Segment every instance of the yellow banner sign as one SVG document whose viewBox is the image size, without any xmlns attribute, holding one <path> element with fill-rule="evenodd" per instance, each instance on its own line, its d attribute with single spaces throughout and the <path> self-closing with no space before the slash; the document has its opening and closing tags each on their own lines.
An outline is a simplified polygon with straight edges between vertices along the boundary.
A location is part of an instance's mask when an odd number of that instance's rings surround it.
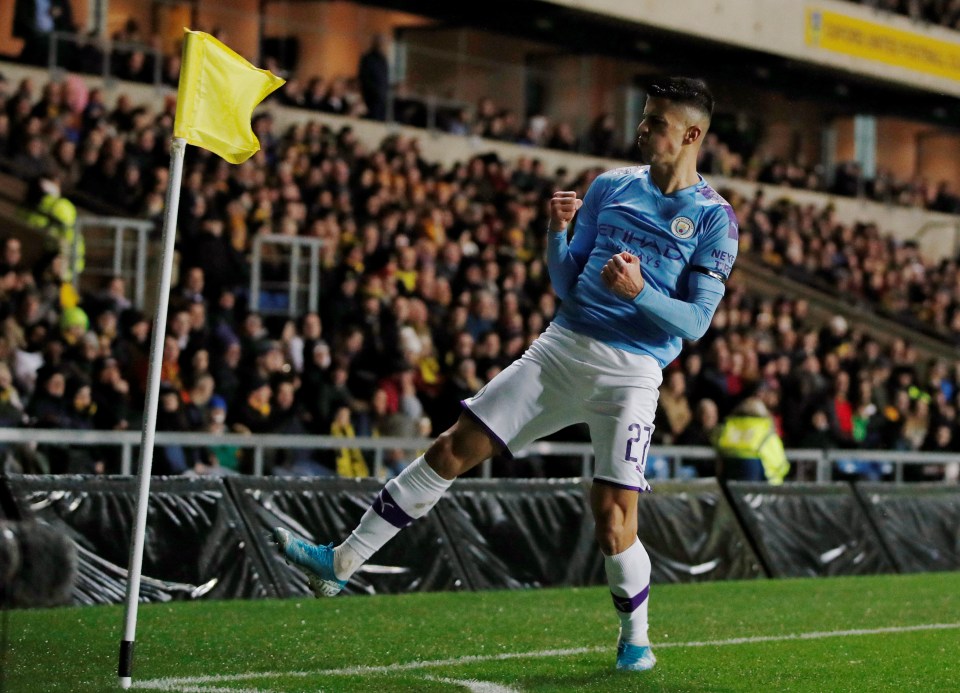
<svg viewBox="0 0 960 693">
<path fill-rule="evenodd" d="M 805 41 L 807 45 L 843 54 L 896 66 L 923 73 L 960 81 L 960 44 L 933 38 L 920 34 L 814 7 L 808 7 L 806 13 Z"/>
</svg>

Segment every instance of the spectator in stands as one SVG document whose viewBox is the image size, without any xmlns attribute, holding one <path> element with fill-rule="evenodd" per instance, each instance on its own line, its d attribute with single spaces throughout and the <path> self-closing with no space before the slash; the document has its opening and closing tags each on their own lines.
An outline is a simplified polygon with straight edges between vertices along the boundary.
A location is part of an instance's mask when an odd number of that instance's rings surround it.
<svg viewBox="0 0 960 693">
<path fill-rule="evenodd" d="M 28 137 L 22 149 L 13 157 L 12 166 L 18 177 L 30 183 L 36 181 L 42 177 L 51 175 L 55 167 L 54 162 L 50 157 L 45 143 L 41 135 L 33 135 Z M 34 205 L 39 202 L 39 197 L 34 201 Z"/>
<path fill-rule="evenodd" d="M 206 297 L 219 296 L 225 290 L 235 289 L 243 283 L 246 270 L 243 260 L 223 236 L 224 228 L 224 220 L 210 213 L 202 222 L 200 232 L 195 239 L 184 239 L 184 253 L 183 266 L 187 268 L 198 267 L 203 271 L 205 293 Z"/>
<path fill-rule="evenodd" d="M 785 454 L 782 441 L 776 433 L 770 413 L 759 397 L 753 396 L 743 401 L 719 427 L 715 435 L 715 445 L 719 459 L 720 478 L 754 481 L 766 480 L 772 484 L 781 484 L 791 468 Z"/>
<path fill-rule="evenodd" d="M 240 449 L 230 445 L 215 445 L 202 449 L 201 454 L 202 464 L 205 468 L 203 473 L 226 474 L 238 472 L 240 461 Z M 203 432 L 217 435 L 227 433 L 227 405 L 224 399 L 218 395 L 214 395 L 210 400 L 207 412 L 207 419 L 202 429 Z"/>
<path fill-rule="evenodd" d="M 676 441 L 677 445 L 696 446 L 709 446 L 713 444 L 713 432 L 719 422 L 719 411 L 715 402 L 705 398 L 696 401 L 695 415 L 693 419 Z M 713 469 L 712 463 L 709 469 Z"/>
<path fill-rule="evenodd" d="M 166 335 L 164 339 L 160 367 L 160 379 L 176 390 L 178 394 L 183 392 L 185 388 L 181 372 L 180 357 L 182 350 L 179 344 L 177 337 L 173 335 Z"/>
<path fill-rule="evenodd" d="M 156 431 L 189 432 L 189 427 L 183 408 L 179 388 L 172 383 L 161 382 L 157 414 Z M 179 475 L 193 470 L 200 460 L 198 453 L 195 449 L 177 444 L 157 446 L 155 459 L 152 473 L 160 475 Z"/>
<path fill-rule="evenodd" d="M 271 433 L 294 435 L 306 435 L 310 432 L 306 425 L 305 413 L 296 396 L 296 383 L 293 379 L 285 378 L 277 382 L 271 413 Z M 307 448 L 276 449 L 272 455 L 268 453 L 273 474 L 287 476 L 329 476 L 333 474 L 331 469 L 317 461 L 317 453 Z"/>
<path fill-rule="evenodd" d="M 4 239 L 3 243 L 2 254 L 0 254 L 0 275 L 5 275 L 11 272 L 18 274 L 28 271 L 28 268 L 24 262 L 22 251 L 22 244 L 21 239 L 11 236 Z"/>
<path fill-rule="evenodd" d="M 371 476 L 366 462 L 360 450 L 355 448 L 343 447 L 338 452 L 335 463 L 338 476 L 350 478 Z M 329 432 L 332 437 L 350 439 L 356 436 L 352 422 L 350 409 L 346 406 L 340 406 L 335 411 Z"/>
<path fill-rule="evenodd" d="M 204 429 L 209 418 L 210 403 L 215 394 L 215 380 L 208 372 L 194 377 L 183 398 L 184 404 L 184 413 L 188 429 L 192 431 L 200 431 Z"/>
<path fill-rule="evenodd" d="M 92 400 L 90 383 L 82 378 L 74 378 L 69 384 L 66 392 L 66 396 L 69 402 L 68 409 L 68 423 L 67 428 L 75 430 L 93 430 L 97 406 Z M 76 474 L 103 474 L 106 470 L 105 456 L 99 446 L 87 446 L 71 445 L 68 449 L 67 473 Z"/>
<path fill-rule="evenodd" d="M 32 227 L 47 233 L 46 245 L 48 256 L 60 255 L 66 262 L 62 276 L 63 280 L 69 282 L 72 278 L 74 272 L 82 272 L 85 266 L 85 241 L 83 235 L 76 228 L 77 211 L 75 205 L 62 194 L 59 173 L 51 172 L 43 174 L 31 183 L 25 202 L 24 221 Z"/>
<path fill-rule="evenodd" d="M 372 412 L 372 435 L 383 437 L 412 438 L 417 437 L 424 409 L 416 393 L 413 369 L 406 369 L 397 373 L 394 377 L 383 382 L 381 387 L 375 391 L 371 402 Z M 398 475 L 406 466 L 411 450 L 393 449 L 385 451 L 384 459 L 390 475 Z"/>
<path fill-rule="evenodd" d="M 798 446 L 802 448 L 821 449 L 828 449 L 838 447 L 839 441 L 835 434 L 827 412 L 819 408 L 813 411 L 808 427 L 799 440 Z"/>
<path fill-rule="evenodd" d="M 668 372 L 660 389 L 659 405 L 657 414 L 662 420 L 657 426 L 661 441 L 666 444 L 675 444 L 691 423 L 693 416 L 686 392 L 686 377 L 683 371 L 679 369 L 673 369 Z"/>
<path fill-rule="evenodd" d="M 224 399 L 232 410 L 241 395 L 241 384 L 239 374 L 243 354 L 241 344 L 235 336 L 231 336 L 222 342 L 221 352 L 216 356 L 211 367 L 211 371 L 217 384 L 217 391 Z"/>
<path fill-rule="evenodd" d="M 25 423 L 24 412 L 24 405 L 21 399 L 20 394 L 14 384 L 13 375 L 7 362 L 0 360 L 0 426 L 8 428 L 16 428 Z"/>
<path fill-rule="evenodd" d="M 832 436 L 837 443 L 844 446 L 850 446 L 853 442 L 853 405 L 850 399 L 850 376 L 846 371 L 838 370 L 833 376 L 833 394 L 828 406 L 828 414 Z"/>
<path fill-rule="evenodd" d="M 245 433 L 268 433 L 271 428 L 271 402 L 273 391 L 269 382 L 262 378 L 254 377 L 247 380 L 244 387 L 245 395 L 242 401 L 233 409 L 231 426 L 234 431 Z"/>
<path fill-rule="evenodd" d="M 715 430 L 719 423 L 719 411 L 716 404 L 713 400 L 704 398 L 696 401 L 694 418 L 674 442 L 678 445 L 704 447 L 711 447 L 714 442 Z M 716 476 L 716 460 L 697 460 L 692 463 L 699 477 L 711 477 Z"/>
<path fill-rule="evenodd" d="M 38 65 L 47 64 L 51 35 L 54 31 L 73 33 L 78 31 L 73 19 L 71 2 L 67 0 L 15 0 L 12 35 L 23 40 L 23 47 L 18 59 L 26 63 Z M 70 64 L 68 59 L 64 61 L 64 47 L 61 43 L 58 53 L 60 57 L 58 64 Z"/>
<path fill-rule="evenodd" d="M 599 156 L 611 158 L 620 156 L 621 150 L 618 140 L 618 134 L 613 116 L 608 113 L 601 113 L 594 121 L 588 133 L 589 153 Z"/>
<path fill-rule="evenodd" d="M 107 356 L 99 358 L 95 365 L 91 395 L 96 408 L 94 419 L 94 427 L 100 430 L 128 430 L 131 426 L 131 415 L 129 398 L 130 386 L 121 374 L 118 360 L 112 356 Z"/>
<path fill-rule="evenodd" d="M 66 391 L 66 377 L 62 369 L 55 367 L 46 367 L 38 374 L 37 387 L 27 405 L 26 412 L 29 426 L 50 429 L 69 429 L 70 418 L 69 403 L 65 397 Z M 66 473 L 68 465 L 68 454 L 65 448 L 54 445 L 41 445 L 36 449 L 40 464 L 45 473 Z"/>
</svg>

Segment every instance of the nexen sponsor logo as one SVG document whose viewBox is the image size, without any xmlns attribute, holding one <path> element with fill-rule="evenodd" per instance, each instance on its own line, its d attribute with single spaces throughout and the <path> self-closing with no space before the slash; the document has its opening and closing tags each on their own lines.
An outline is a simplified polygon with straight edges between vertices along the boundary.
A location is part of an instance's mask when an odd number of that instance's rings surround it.
<svg viewBox="0 0 960 693">
<path fill-rule="evenodd" d="M 715 265 L 714 269 L 728 276 L 732 270 L 732 266 L 736 256 L 732 253 L 718 249 L 714 249 L 711 253 Z"/>
</svg>

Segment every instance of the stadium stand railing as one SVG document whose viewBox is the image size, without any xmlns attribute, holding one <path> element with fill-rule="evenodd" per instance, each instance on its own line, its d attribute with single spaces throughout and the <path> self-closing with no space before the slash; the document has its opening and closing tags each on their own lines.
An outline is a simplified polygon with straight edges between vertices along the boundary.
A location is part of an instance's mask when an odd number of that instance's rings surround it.
<svg viewBox="0 0 960 693">
<path fill-rule="evenodd" d="M 255 435 L 161 432 L 156 433 L 156 446 L 178 445 L 197 448 L 223 446 L 252 450 L 254 476 L 263 476 L 265 451 L 288 449 L 339 450 L 346 448 L 370 451 L 374 457 L 372 475 L 378 478 L 386 478 L 385 452 L 391 450 L 422 450 L 430 444 L 430 439 L 386 437 L 359 437 L 346 439 L 333 436 L 268 434 Z M 893 465 L 895 481 L 902 481 L 904 465 L 931 465 L 944 466 L 958 463 L 957 454 L 882 450 L 846 449 L 797 449 L 785 451 L 792 464 L 801 464 L 812 472 L 808 477 L 819 482 L 829 481 L 835 464 L 853 462 L 867 462 Z M 112 447 L 121 449 L 121 474 L 129 475 L 134 469 L 134 449 L 139 447 L 141 439 L 139 431 L 78 431 L 0 428 L 0 444 L 36 445 L 41 444 Z M 593 465 L 593 449 L 590 443 L 541 441 L 528 446 L 514 456 L 520 458 L 530 455 L 546 457 L 580 457 L 582 478 L 591 478 Z M 651 448 L 650 459 L 667 460 L 668 473 L 660 478 L 678 478 L 685 462 L 716 459 L 716 455 L 712 448 L 699 446 L 656 445 Z M 492 478 L 492 467 L 489 459 L 482 464 L 481 478 Z"/>
<path fill-rule="evenodd" d="M 163 86 L 162 79 L 163 62 L 165 57 L 162 51 L 155 47 L 144 43 L 125 41 L 116 41 L 89 34 L 55 31 L 50 34 L 48 50 L 48 68 L 53 75 L 76 69 L 70 65 L 77 65 L 77 54 L 82 54 L 84 59 L 80 62 L 98 62 L 99 73 L 107 84 L 120 78 L 115 74 L 117 54 L 128 52 L 138 52 L 144 55 L 148 65 L 153 87 L 159 89 Z"/>
<path fill-rule="evenodd" d="M 318 238 L 277 234 L 261 234 L 254 237 L 251 258 L 250 302 L 252 309 L 264 315 L 287 315 L 294 319 L 304 311 L 317 312 L 320 295 L 320 272 L 319 253 L 324 241 Z M 265 280 L 263 274 L 264 252 L 271 247 L 276 250 L 286 270 L 287 282 Z"/>
</svg>

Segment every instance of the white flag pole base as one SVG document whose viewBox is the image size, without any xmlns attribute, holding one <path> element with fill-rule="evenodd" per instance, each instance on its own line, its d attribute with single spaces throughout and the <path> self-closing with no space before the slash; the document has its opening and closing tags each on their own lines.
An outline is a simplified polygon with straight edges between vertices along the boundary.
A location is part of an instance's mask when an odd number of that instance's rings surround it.
<svg viewBox="0 0 960 693">
<path fill-rule="evenodd" d="M 120 687 L 126 689 L 132 685 L 133 650 L 135 639 L 145 534 L 160 384 L 162 354 L 167 317 L 184 155 L 187 142 L 182 138 L 172 138 L 170 172 L 166 198 L 162 237 L 161 277 L 153 330 L 147 384 L 145 415 L 142 430 L 138 476 L 139 491 L 133 535 L 131 539 L 126 601 L 124 634 L 120 644 L 118 675 Z"/>
</svg>

